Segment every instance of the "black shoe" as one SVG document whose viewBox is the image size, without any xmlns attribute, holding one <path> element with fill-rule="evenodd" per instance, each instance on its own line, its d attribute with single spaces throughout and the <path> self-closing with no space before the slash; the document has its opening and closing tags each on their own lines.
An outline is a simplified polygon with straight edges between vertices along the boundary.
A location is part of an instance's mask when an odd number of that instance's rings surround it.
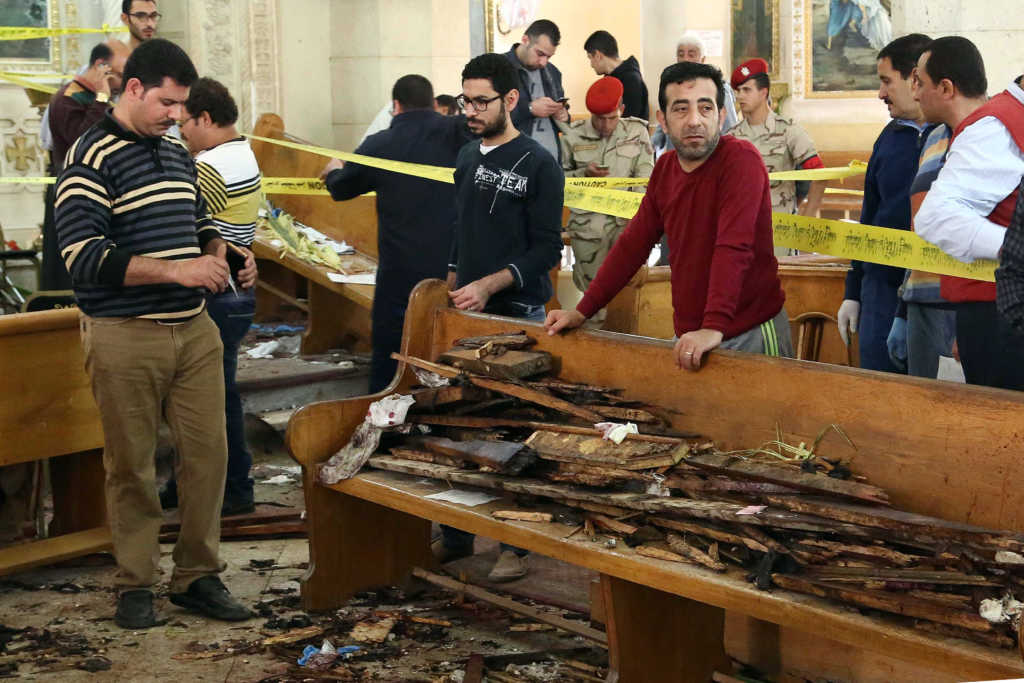
<svg viewBox="0 0 1024 683">
<path fill-rule="evenodd" d="M 231 500 L 225 499 L 222 505 L 221 513 L 221 517 L 228 517 L 238 515 L 249 514 L 255 512 L 255 503 L 251 500 Z"/>
<path fill-rule="evenodd" d="M 217 576 L 204 576 L 192 582 L 185 593 L 171 593 L 168 598 L 172 604 L 202 613 L 212 618 L 227 621 L 243 621 L 256 616 L 253 612 L 233 598 Z"/>
<path fill-rule="evenodd" d="M 161 508 L 165 510 L 178 508 L 178 497 L 176 487 L 173 487 L 168 484 L 163 487 L 159 492 L 159 497 Z"/>
<path fill-rule="evenodd" d="M 152 627 L 158 624 L 153 607 L 153 595 L 152 591 L 145 589 L 123 591 L 118 599 L 118 604 L 114 619 L 115 623 L 122 628 L 134 630 Z"/>
</svg>

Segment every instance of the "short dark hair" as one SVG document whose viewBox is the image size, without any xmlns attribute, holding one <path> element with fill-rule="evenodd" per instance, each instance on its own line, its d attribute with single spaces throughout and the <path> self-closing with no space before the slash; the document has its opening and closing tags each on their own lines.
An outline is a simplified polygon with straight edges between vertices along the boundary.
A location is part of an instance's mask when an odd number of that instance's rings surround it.
<svg viewBox="0 0 1024 683">
<path fill-rule="evenodd" d="M 188 99 L 185 103 L 185 107 L 190 116 L 200 116 L 204 111 L 208 113 L 213 123 L 218 126 L 230 126 L 237 122 L 238 114 L 238 109 L 234 100 L 225 86 L 212 78 L 204 77 L 197 80 L 191 87 Z"/>
<path fill-rule="evenodd" d="M 532 42 L 542 36 L 546 35 L 551 41 L 553 45 L 557 47 L 560 42 L 560 31 L 555 23 L 546 19 L 538 19 L 529 25 L 524 34 L 529 37 Z"/>
<path fill-rule="evenodd" d="M 90 66 L 98 60 L 108 60 L 113 56 L 113 52 L 109 46 L 102 42 L 92 48 L 89 57 L 89 64 Z"/>
<path fill-rule="evenodd" d="M 616 39 L 609 32 L 602 30 L 598 30 L 591 34 L 585 42 L 584 47 L 585 52 L 589 54 L 595 51 L 600 51 L 603 55 L 613 58 L 618 58 L 618 48 Z"/>
<path fill-rule="evenodd" d="M 771 84 L 769 75 L 765 73 L 757 73 L 749 79 L 754 81 L 756 85 L 759 90 L 769 89 Z"/>
<path fill-rule="evenodd" d="M 450 95 L 444 94 L 439 94 L 434 98 L 439 107 L 443 108 L 447 115 L 454 115 L 459 113 L 456 98 Z"/>
<path fill-rule="evenodd" d="M 986 95 L 988 86 L 983 58 L 974 43 L 962 36 L 948 36 L 936 39 L 928 44 L 922 52 L 930 53 L 925 64 L 925 70 L 933 83 L 937 84 L 947 78 L 965 98 L 977 98 Z"/>
<path fill-rule="evenodd" d="M 126 14 L 130 14 L 132 3 L 136 0 L 122 0 L 122 13 Z M 151 1 L 156 3 L 156 0 L 144 0 L 147 1 Z"/>
<path fill-rule="evenodd" d="M 397 100 L 404 109 L 432 109 L 434 105 L 433 87 L 429 80 L 421 75 L 412 74 L 403 76 L 396 81 L 392 90 L 392 99 Z"/>
<path fill-rule="evenodd" d="M 126 63 L 123 74 L 123 80 L 126 84 L 132 78 L 138 79 L 146 89 L 160 86 L 165 78 L 172 78 L 178 85 L 189 87 L 198 79 L 198 74 L 191 60 L 184 50 L 177 45 L 165 39 L 155 38 L 142 43 L 133 50 Z"/>
<path fill-rule="evenodd" d="M 519 87 L 518 77 L 514 67 L 504 55 L 493 53 L 485 53 L 472 59 L 467 63 L 462 72 L 462 81 L 473 79 L 490 79 L 493 88 L 502 97 L 510 91 Z"/>
<path fill-rule="evenodd" d="M 666 91 L 667 85 L 689 82 L 701 78 L 706 78 L 713 81 L 717 89 L 716 104 L 719 109 L 723 108 L 725 100 L 724 87 L 721 71 L 712 65 L 703 63 L 687 62 L 680 62 L 666 67 L 661 74 L 658 97 L 660 109 L 664 112 L 667 106 Z"/>
<path fill-rule="evenodd" d="M 888 58 L 892 64 L 893 68 L 899 71 L 903 79 L 907 79 L 917 65 L 918 59 L 932 39 L 928 35 L 913 33 L 898 38 L 890 42 L 878 53 L 877 61 Z"/>
</svg>

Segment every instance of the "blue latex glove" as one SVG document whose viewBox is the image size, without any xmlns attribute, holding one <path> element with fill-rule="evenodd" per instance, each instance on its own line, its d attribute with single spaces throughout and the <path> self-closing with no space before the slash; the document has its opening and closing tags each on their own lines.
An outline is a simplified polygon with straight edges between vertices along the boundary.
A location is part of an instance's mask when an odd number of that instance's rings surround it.
<svg viewBox="0 0 1024 683">
<path fill-rule="evenodd" d="M 895 317 L 891 329 L 886 341 L 888 353 L 891 360 L 898 368 L 905 372 L 907 369 L 908 352 L 907 347 L 907 322 L 905 318 Z"/>
</svg>

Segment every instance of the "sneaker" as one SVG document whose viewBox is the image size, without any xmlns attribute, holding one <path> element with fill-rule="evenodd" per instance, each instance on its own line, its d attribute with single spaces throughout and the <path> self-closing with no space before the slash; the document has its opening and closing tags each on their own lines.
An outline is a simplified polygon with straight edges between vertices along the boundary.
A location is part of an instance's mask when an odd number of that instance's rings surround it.
<svg viewBox="0 0 1024 683">
<path fill-rule="evenodd" d="M 163 487 L 159 492 L 159 498 L 161 507 L 163 510 L 174 509 L 178 507 L 178 499 L 176 487 L 173 487 L 168 484 Z"/>
<path fill-rule="evenodd" d="M 527 562 L 525 557 L 521 557 L 511 550 L 506 550 L 501 552 L 496 563 L 488 575 L 487 579 L 492 582 L 507 582 L 516 580 L 525 576 L 528 571 Z"/>
<path fill-rule="evenodd" d="M 434 557 L 440 564 L 444 564 L 473 555 L 473 550 L 472 546 L 460 547 L 452 547 L 444 545 L 442 537 L 431 542 L 431 550 Z"/>
<path fill-rule="evenodd" d="M 153 592 L 147 589 L 136 589 L 123 591 L 119 597 L 114 620 L 117 625 L 125 629 L 135 630 L 149 628 L 158 624 L 153 607 Z"/>
<path fill-rule="evenodd" d="M 233 500 L 225 499 L 222 505 L 221 514 L 222 518 L 231 516 L 249 514 L 255 512 L 255 503 L 251 500 Z"/>
<path fill-rule="evenodd" d="M 192 582 L 185 593 L 171 593 L 168 598 L 172 604 L 201 613 L 212 618 L 227 621 L 243 621 L 256 616 L 253 612 L 232 597 L 220 579 L 215 576 L 204 576 Z"/>
</svg>

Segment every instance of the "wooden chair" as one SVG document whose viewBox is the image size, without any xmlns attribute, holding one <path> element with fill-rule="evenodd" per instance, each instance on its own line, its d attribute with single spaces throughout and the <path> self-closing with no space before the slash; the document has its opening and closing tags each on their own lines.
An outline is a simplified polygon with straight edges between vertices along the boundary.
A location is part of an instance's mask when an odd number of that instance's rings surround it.
<svg viewBox="0 0 1024 683">
<path fill-rule="evenodd" d="M 829 324 L 838 326 L 837 320 L 834 316 L 818 311 L 808 311 L 790 319 L 791 326 L 796 328 L 797 334 L 795 349 L 795 359 L 819 362 L 823 340 L 826 328 Z M 846 349 L 847 359 L 846 365 L 853 367 L 852 346 L 847 345 Z"/>
</svg>

